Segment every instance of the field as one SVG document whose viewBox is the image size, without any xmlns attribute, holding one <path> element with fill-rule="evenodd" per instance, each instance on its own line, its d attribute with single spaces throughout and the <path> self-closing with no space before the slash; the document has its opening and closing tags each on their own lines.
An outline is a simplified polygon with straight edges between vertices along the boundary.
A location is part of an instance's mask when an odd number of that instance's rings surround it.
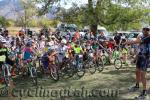
<svg viewBox="0 0 150 100">
<path fill-rule="evenodd" d="M 40 88 L 48 90 L 55 90 L 55 92 L 60 90 L 63 89 L 67 89 L 73 91 L 76 89 L 79 91 L 84 88 L 84 89 L 89 91 L 96 90 L 112 90 L 117 91 L 117 95 L 113 96 L 106 96 L 105 94 L 101 95 L 79 95 L 74 95 L 70 97 L 66 96 L 60 96 L 60 95 L 56 93 L 52 95 L 48 96 L 38 96 L 30 97 L 26 96 L 18 97 L 8 97 L 2 98 L 1 96 L 0 100 L 93 100 L 134 100 L 135 97 L 139 95 L 140 91 L 132 93 L 131 93 L 127 90 L 134 85 L 135 79 L 135 66 L 125 67 L 117 71 L 113 66 L 106 66 L 103 72 L 99 73 L 99 71 L 92 75 L 91 74 L 87 72 L 84 77 L 83 77 L 79 79 L 78 77 L 66 78 L 68 79 L 61 78 L 60 81 L 56 82 L 55 82 L 50 79 L 44 80 L 39 76 L 38 81 L 39 81 L 38 85 L 38 88 Z M 15 85 L 14 88 L 18 90 L 25 89 L 23 90 L 32 89 L 36 89 L 37 87 L 33 86 L 30 80 L 26 80 L 21 78 L 14 78 Z M 149 70 L 148 75 L 148 89 L 149 87 L 148 93 L 150 93 L 150 77 Z"/>
<path fill-rule="evenodd" d="M 10 34 L 13 35 L 14 35 L 19 32 L 19 30 L 23 29 L 20 27 L 9 27 L 6 29 L 8 29 Z M 40 28 L 36 27 L 32 27 L 34 28 L 30 28 L 36 31 L 37 32 L 41 31 L 40 30 Z"/>
</svg>

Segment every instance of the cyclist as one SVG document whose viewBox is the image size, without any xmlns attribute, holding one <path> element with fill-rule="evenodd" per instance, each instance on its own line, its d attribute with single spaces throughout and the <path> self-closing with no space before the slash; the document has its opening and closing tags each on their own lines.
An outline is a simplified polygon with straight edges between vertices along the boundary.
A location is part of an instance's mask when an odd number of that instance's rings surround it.
<svg viewBox="0 0 150 100">
<path fill-rule="evenodd" d="M 77 30 L 74 35 L 74 37 L 77 41 L 78 40 L 80 39 L 80 35 L 79 30 Z"/>
<path fill-rule="evenodd" d="M 82 47 L 79 45 L 79 42 L 77 42 L 74 47 L 73 49 L 75 54 L 76 61 L 76 65 L 77 67 L 80 61 L 79 55 L 83 53 Z"/>
<path fill-rule="evenodd" d="M 49 67 L 55 64 L 55 58 L 56 60 L 55 56 L 56 57 L 55 55 L 58 53 L 54 50 L 49 50 L 48 53 L 49 66 Z"/>
<path fill-rule="evenodd" d="M 0 69 L 2 66 L 2 64 L 6 63 L 12 66 L 14 66 L 14 62 L 8 58 L 8 50 L 4 45 L 6 42 L 6 40 L 1 38 L 0 41 Z M 1 79 L 1 83 L 2 82 L 5 80 Z M 1 68 L 0 70 L 2 70 Z"/>
<path fill-rule="evenodd" d="M 32 47 L 32 41 L 31 41 L 27 42 L 27 43 L 23 51 L 23 59 L 26 60 L 31 60 L 33 55 L 34 54 L 35 54 Z"/>
<path fill-rule="evenodd" d="M 121 42 L 121 34 L 117 33 L 116 34 L 114 38 L 115 42 L 116 47 L 117 46 L 119 46 Z"/>
</svg>

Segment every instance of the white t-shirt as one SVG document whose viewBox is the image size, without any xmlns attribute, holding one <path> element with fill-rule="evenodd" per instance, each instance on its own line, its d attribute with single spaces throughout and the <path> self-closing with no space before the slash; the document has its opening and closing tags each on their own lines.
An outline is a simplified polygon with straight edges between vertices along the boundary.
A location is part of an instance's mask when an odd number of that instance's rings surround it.
<svg viewBox="0 0 150 100">
<path fill-rule="evenodd" d="M 40 49 L 46 48 L 45 47 L 45 41 L 40 41 L 39 44 Z"/>
</svg>

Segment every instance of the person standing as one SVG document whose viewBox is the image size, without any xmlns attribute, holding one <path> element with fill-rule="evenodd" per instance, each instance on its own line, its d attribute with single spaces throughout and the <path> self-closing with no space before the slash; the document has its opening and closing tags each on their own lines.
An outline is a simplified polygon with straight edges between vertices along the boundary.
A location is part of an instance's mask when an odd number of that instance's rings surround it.
<svg viewBox="0 0 150 100">
<path fill-rule="evenodd" d="M 143 88 L 143 90 L 141 94 L 137 97 L 135 98 L 139 100 L 140 98 L 140 100 L 146 98 L 147 96 L 147 78 L 146 80 L 147 69 L 150 63 L 149 57 L 150 55 L 150 47 L 149 49 L 150 45 L 149 47 L 150 43 L 150 28 L 146 27 L 142 29 L 142 33 L 144 34 L 138 36 L 136 40 L 134 41 L 127 41 L 127 44 L 139 44 L 139 52 L 137 56 L 138 57 L 136 65 L 136 83 L 134 87 L 132 87 L 130 91 L 135 92 L 133 91 L 139 90 L 139 83 L 142 82 Z"/>
</svg>

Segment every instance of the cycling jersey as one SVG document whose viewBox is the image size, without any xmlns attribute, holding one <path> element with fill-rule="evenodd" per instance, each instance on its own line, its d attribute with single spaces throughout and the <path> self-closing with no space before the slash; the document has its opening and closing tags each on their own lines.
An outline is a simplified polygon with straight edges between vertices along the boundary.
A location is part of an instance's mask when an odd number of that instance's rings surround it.
<svg viewBox="0 0 150 100">
<path fill-rule="evenodd" d="M 0 63 L 2 63 L 6 62 L 6 59 L 8 56 L 7 52 L 7 48 L 0 48 Z"/>
<path fill-rule="evenodd" d="M 141 39 L 142 42 L 141 43 L 139 46 L 139 53 L 140 55 L 143 54 L 141 55 L 149 54 L 150 52 L 149 53 L 150 49 L 149 47 L 150 43 L 150 36 L 146 37 L 142 36 Z"/>
<path fill-rule="evenodd" d="M 123 54 L 127 54 L 128 52 L 128 50 L 124 48 L 123 48 L 122 52 Z"/>
<path fill-rule="evenodd" d="M 23 55 L 24 59 L 24 60 L 28 60 L 31 59 L 32 55 L 33 52 L 31 48 L 24 48 L 23 53 L 24 51 L 24 57 Z"/>
<path fill-rule="evenodd" d="M 149 35 L 145 37 L 146 36 L 139 34 L 142 36 L 138 36 L 141 38 L 141 42 L 139 46 L 138 56 L 136 66 L 137 68 L 143 71 L 147 71 L 148 66 L 150 61 L 149 58 L 150 51 L 149 53 L 150 49 L 149 47 L 150 43 L 150 35 Z"/>
<path fill-rule="evenodd" d="M 80 47 L 74 47 L 74 50 L 76 54 L 80 54 L 82 50 L 82 48 Z"/>
</svg>

